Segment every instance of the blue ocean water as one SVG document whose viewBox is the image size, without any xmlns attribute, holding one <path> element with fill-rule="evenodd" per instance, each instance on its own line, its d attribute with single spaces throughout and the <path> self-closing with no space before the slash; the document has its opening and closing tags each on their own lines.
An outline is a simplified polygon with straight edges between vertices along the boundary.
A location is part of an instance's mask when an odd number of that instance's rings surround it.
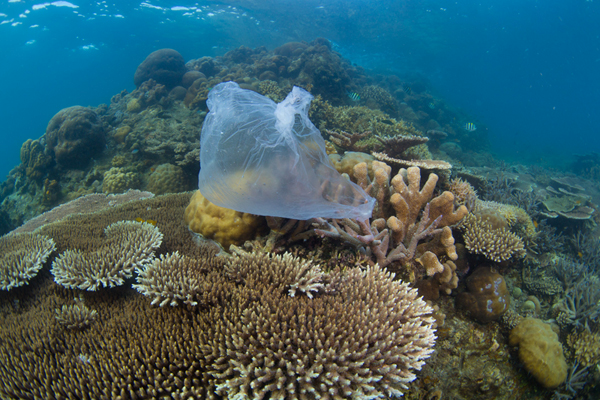
<svg viewBox="0 0 600 400">
<path fill-rule="evenodd" d="M 478 123 L 486 126 L 492 154 L 514 161 L 560 167 L 568 165 L 574 155 L 600 151 L 600 24 L 600 1 L 520 0 L 451 1 L 283 0 L 195 1 L 56 1 L 52 2 L 5 0 L 0 5 L 0 73 L 2 79 L 0 113 L 2 145 L 0 149 L 0 176 L 4 176 L 19 163 L 19 148 L 25 140 L 42 136 L 51 117 L 62 108 L 74 105 L 99 105 L 125 89 L 134 90 L 133 75 L 137 66 L 153 50 L 168 47 L 176 49 L 187 59 L 219 55 L 239 46 L 274 48 L 286 42 L 326 37 L 342 55 L 365 68 L 414 77 L 427 83 L 430 90 L 450 104 L 461 107 Z"/>
</svg>

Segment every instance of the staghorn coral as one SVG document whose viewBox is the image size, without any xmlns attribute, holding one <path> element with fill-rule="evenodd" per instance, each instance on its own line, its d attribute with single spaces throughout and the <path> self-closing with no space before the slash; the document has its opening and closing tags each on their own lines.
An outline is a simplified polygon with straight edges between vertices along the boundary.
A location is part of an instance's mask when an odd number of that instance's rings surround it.
<svg viewBox="0 0 600 400">
<path fill-rule="evenodd" d="M 66 329 L 82 329 L 88 327 L 91 323 L 97 319 L 98 315 L 97 311 L 89 309 L 84 303 L 83 299 L 80 295 L 80 299 L 75 299 L 76 304 L 72 305 L 64 305 L 59 309 L 55 309 L 55 319 L 62 325 L 66 327 Z"/>
<path fill-rule="evenodd" d="M 565 296 L 558 305 L 559 314 L 557 317 L 557 321 L 561 322 L 561 325 L 574 326 L 579 328 L 586 327 L 593 322 L 597 322 L 600 316 L 600 279 L 594 275 L 586 274 L 579 282 L 571 287 L 565 292 Z"/>
<path fill-rule="evenodd" d="M 22 286 L 28 283 L 30 279 L 37 275 L 50 255 L 55 249 L 55 245 L 54 240 L 43 235 L 28 233 L 18 233 L 14 234 L 10 234 L 0 237 L 0 289 L 8 291 L 13 288 Z"/>
<path fill-rule="evenodd" d="M 232 245 L 235 255 L 227 263 L 224 268 L 226 276 L 238 283 L 253 282 L 258 282 L 262 285 L 268 285 L 274 291 L 280 293 L 287 292 L 292 297 L 299 293 L 303 293 L 309 298 L 313 298 L 313 292 L 317 293 L 324 289 L 323 278 L 323 273 L 318 265 L 313 265 L 311 261 L 306 261 L 287 253 L 272 256 L 267 253 L 258 252 L 248 253 Z M 262 271 L 262 265 L 269 265 L 268 270 Z"/>
<path fill-rule="evenodd" d="M 146 222 L 126 221 L 121 221 L 109 225 L 104 231 L 106 239 L 99 248 L 88 250 L 66 250 L 54 260 L 51 271 L 57 283 L 67 288 L 95 291 L 100 287 L 112 287 L 122 285 L 125 279 L 132 276 L 134 268 L 141 268 L 154 257 L 154 250 L 158 248 L 162 242 L 163 235 L 156 227 Z"/>
<path fill-rule="evenodd" d="M 161 255 L 140 268 L 136 268 L 137 275 L 136 279 L 137 283 L 132 286 L 144 295 L 152 298 L 152 305 L 157 304 L 162 307 L 166 305 L 177 306 L 180 302 L 195 307 L 198 303 L 200 291 L 207 289 L 203 286 L 207 283 L 205 276 L 209 268 L 206 258 L 197 259 L 184 256 L 177 251 L 171 254 Z M 213 254 L 206 257 L 215 256 Z"/>
<path fill-rule="evenodd" d="M 374 398 L 387 396 L 401 396 L 408 383 L 416 378 L 411 369 L 420 369 L 431 352 L 434 341 L 432 309 L 406 284 L 392 280 L 392 275 L 375 265 L 364 271 L 355 268 L 342 275 L 337 274 L 334 292 L 310 299 L 306 296 L 292 297 L 267 284 L 260 292 L 260 301 L 247 301 L 243 308 L 228 307 L 207 334 L 212 338 L 205 350 L 208 371 L 217 393 L 225 398 L 282 398 L 291 399 L 344 398 Z M 266 273 L 273 277 L 280 276 L 277 265 L 269 263 L 254 271 L 260 276 Z M 263 278 L 252 282 L 264 284 Z"/>
</svg>

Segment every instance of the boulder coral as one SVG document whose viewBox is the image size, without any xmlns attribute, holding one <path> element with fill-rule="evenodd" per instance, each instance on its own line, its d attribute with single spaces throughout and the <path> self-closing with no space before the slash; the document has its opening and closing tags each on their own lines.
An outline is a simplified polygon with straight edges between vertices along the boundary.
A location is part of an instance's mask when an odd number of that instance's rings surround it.
<svg viewBox="0 0 600 400">
<path fill-rule="evenodd" d="M 554 332 L 550 326 L 539 319 L 533 318 L 525 318 L 514 328 L 510 331 L 509 342 L 511 346 L 519 346 L 519 358 L 525 367 L 543 387 L 551 389 L 557 387 L 565 381 L 567 377 L 567 366 L 561 343 L 559 342 L 558 335 Z"/>
<path fill-rule="evenodd" d="M 468 311 L 475 319 L 482 323 L 487 323 L 498 319 L 506 312 L 510 304 L 510 296 L 504 278 L 494 268 L 488 267 L 478 267 L 466 280 L 468 291 L 460 294 L 457 299 L 457 304 Z"/>
<path fill-rule="evenodd" d="M 74 106 L 60 110 L 50 121 L 46 130 L 46 134 L 47 150 L 54 155 L 57 164 L 67 169 L 78 169 L 88 164 L 91 159 L 103 151 L 106 141 L 104 128 L 101 120 L 94 110 L 89 108 L 78 106 Z"/>
<path fill-rule="evenodd" d="M 169 90 L 181 84 L 182 78 L 187 71 L 183 57 L 180 53 L 175 50 L 166 48 L 168 49 L 160 49 L 153 52 L 137 67 L 134 77 L 134 82 L 136 87 L 140 87 L 142 83 L 150 79 L 154 80 L 158 83 L 164 85 Z"/>
<path fill-rule="evenodd" d="M 243 243 L 247 240 L 251 240 L 266 232 L 267 228 L 265 218 L 247 213 L 243 213 L 214 205 L 201 194 L 200 191 L 196 191 L 192 197 L 190 203 L 185 212 L 185 222 L 191 231 L 198 233 L 208 239 L 214 240 L 221 244 L 227 250 L 230 245 L 234 244 L 238 245 Z"/>
<path fill-rule="evenodd" d="M 168 163 L 159 165 L 151 174 L 146 189 L 147 190 L 157 195 L 168 193 L 176 193 L 186 190 L 184 174 L 182 168 Z"/>
</svg>

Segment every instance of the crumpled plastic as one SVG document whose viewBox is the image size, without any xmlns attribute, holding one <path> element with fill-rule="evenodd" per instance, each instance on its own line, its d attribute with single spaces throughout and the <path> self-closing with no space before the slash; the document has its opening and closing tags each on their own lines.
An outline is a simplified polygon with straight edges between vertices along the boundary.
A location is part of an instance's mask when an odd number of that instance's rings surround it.
<svg viewBox="0 0 600 400">
<path fill-rule="evenodd" d="M 222 207 L 253 214 L 303 220 L 317 217 L 338 219 L 345 218 L 365 220 L 371 216 L 375 201 L 360 187 L 341 175 L 332 165 L 326 153 L 324 139 L 308 117 L 309 106 L 313 96 L 302 88 L 294 87 L 285 100 L 277 104 L 270 99 L 253 91 L 242 89 L 234 81 L 217 84 L 209 93 L 207 103 L 209 110 L 202 127 L 200 159 L 199 190 L 211 202 Z"/>
</svg>

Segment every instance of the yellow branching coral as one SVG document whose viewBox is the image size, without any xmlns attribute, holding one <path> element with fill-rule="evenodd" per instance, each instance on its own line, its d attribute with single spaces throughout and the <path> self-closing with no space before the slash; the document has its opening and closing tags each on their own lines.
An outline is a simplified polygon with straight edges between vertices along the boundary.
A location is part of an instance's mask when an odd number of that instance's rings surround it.
<svg viewBox="0 0 600 400">
<path fill-rule="evenodd" d="M 106 239 L 99 249 L 85 250 L 66 250 L 54 260 L 51 271 L 57 283 L 67 288 L 95 291 L 100 287 L 112 287 L 122 285 L 125 279 L 130 278 L 135 267 L 141 268 L 154 257 L 154 252 L 162 242 L 163 235 L 156 227 L 146 222 L 128 221 L 121 221 L 109 225 L 104 231 Z"/>
<path fill-rule="evenodd" d="M 17 234 L 10 234 L 0 237 L 0 290 L 7 290 L 27 284 L 31 278 L 35 277 L 43 266 L 49 256 L 55 248 L 54 240 L 45 236 L 31 233 L 19 233 Z"/>
</svg>

